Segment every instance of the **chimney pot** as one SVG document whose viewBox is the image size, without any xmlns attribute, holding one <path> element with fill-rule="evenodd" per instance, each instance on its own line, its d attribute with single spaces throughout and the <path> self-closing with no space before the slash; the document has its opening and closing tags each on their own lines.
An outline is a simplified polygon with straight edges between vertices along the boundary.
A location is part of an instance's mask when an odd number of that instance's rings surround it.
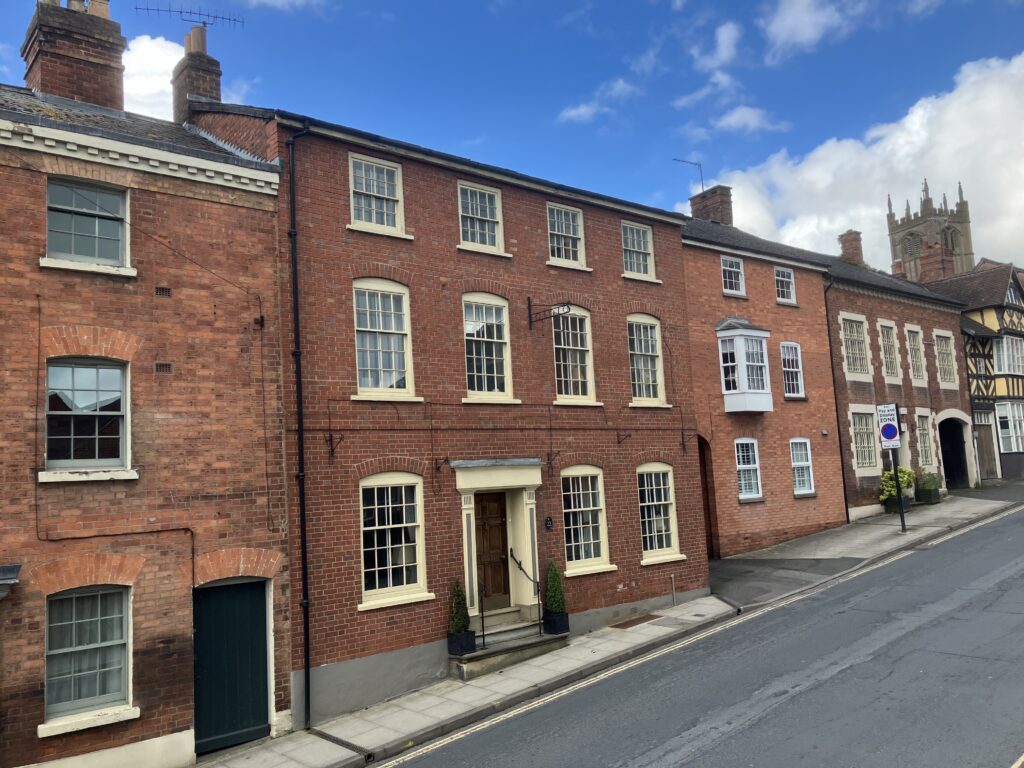
<svg viewBox="0 0 1024 768">
<path fill-rule="evenodd" d="M 100 18 L 109 19 L 109 4 L 110 0 L 90 0 L 88 8 L 89 13 Z"/>
<path fill-rule="evenodd" d="M 730 226 L 733 224 L 733 213 L 731 193 L 731 186 L 717 185 L 690 197 L 691 215 L 695 218 L 715 222 Z"/>
<path fill-rule="evenodd" d="M 74 11 L 79 12 L 83 12 L 86 10 L 85 7 L 84 0 L 68 0 L 68 9 Z"/>
<path fill-rule="evenodd" d="M 207 32 L 205 27 L 195 26 L 185 36 L 185 54 L 175 67 L 172 75 L 173 97 L 173 118 L 176 123 L 185 123 L 190 119 L 191 113 L 188 102 L 188 95 L 200 96 L 217 101 L 221 99 L 221 79 L 222 73 L 219 62 L 207 54 Z"/>
<path fill-rule="evenodd" d="M 863 250 L 861 232 L 850 229 L 838 236 L 838 240 L 841 248 L 841 258 L 849 262 L 864 266 Z"/>
</svg>

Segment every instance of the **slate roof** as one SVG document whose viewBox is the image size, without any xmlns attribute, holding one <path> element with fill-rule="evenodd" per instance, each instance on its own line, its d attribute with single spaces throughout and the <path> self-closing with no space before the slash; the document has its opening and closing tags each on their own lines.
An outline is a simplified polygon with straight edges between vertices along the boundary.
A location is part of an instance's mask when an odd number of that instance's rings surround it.
<svg viewBox="0 0 1024 768">
<path fill-rule="evenodd" d="M 262 170 L 277 170 L 275 166 L 245 158 L 176 123 L 41 93 L 22 87 L 0 84 L 0 119 L 79 133 L 197 157 Z"/>
<path fill-rule="evenodd" d="M 972 336 L 983 338 L 988 337 L 996 337 L 999 335 L 997 332 L 965 315 L 961 315 L 961 331 Z"/>
<path fill-rule="evenodd" d="M 1002 305 L 1005 301 L 1008 287 L 1015 268 L 1013 264 L 1000 264 L 984 260 L 974 270 L 941 280 L 928 283 L 928 287 L 934 291 L 958 300 L 965 304 L 967 310 Z"/>
<path fill-rule="evenodd" d="M 826 269 L 835 280 L 853 283 L 878 290 L 893 292 L 919 299 L 946 304 L 959 305 L 959 300 L 934 292 L 923 286 L 868 267 L 851 263 L 838 257 L 798 248 L 758 237 L 732 226 L 696 219 L 688 219 L 683 227 L 683 237 L 710 245 L 736 249 L 777 257 Z"/>
</svg>

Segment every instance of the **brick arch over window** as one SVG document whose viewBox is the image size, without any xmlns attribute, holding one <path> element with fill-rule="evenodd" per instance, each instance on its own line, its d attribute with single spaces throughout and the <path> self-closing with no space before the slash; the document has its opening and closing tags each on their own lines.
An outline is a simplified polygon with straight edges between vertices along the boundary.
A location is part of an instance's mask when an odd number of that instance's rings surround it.
<svg viewBox="0 0 1024 768">
<path fill-rule="evenodd" d="M 636 467 L 648 463 L 662 463 L 674 466 L 679 460 L 678 454 L 671 452 L 660 450 L 649 449 L 640 451 L 633 455 L 632 460 Z"/>
<path fill-rule="evenodd" d="M 600 311 L 600 301 L 586 294 L 574 291 L 565 291 L 563 290 L 556 293 L 552 303 L 554 304 L 569 303 L 573 305 L 587 310 L 591 312 L 596 312 Z"/>
<path fill-rule="evenodd" d="M 425 478 L 428 474 L 428 462 L 405 456 L 383 456 L 361 462 L 354 467 L 357 477 L 362 478 L 384 472 L 408 472 Z"/>
<path fill-rule="evenodd" d="M 141 337 L 116 329 L 95 326 L 75 325 L 45 326 L 41 332 L 43 352 L 46 358 L 57 357 L 102 357 L 130 363 L 143 343 Z"/>
<path fill-rule="evenodd" d="M 502 298 L 506 300 L 510 300 L 508 286 L 493 280 L 481 278 L 466 278 L 459 281 L 459 285 L 461 293 L 466 293 L 477 292 L 491 294 Z"/>
<path fill-rule="evenodd" d="M 375 262 L 363 262 L 350 265 L 352 279 L 367 278 L 379 278 L 393 281 L 408 287 L 412 282 L 412 274 L 408 271 L 385 263 Z"/>
<path fill-rule="evenodd" d="M 147 558 L 135 555 L 95 554 L 84 554 L 42 563 L 32 568 L 24 579 L 31 587 L 46 595 L 80 587 L 103 584 L 109 584 L 129 586 L 133 585 Z"/>
<path fill-rule="evenodd" d="M 217 580 L 236 577 L 255 577 L 271 579 L 280 571 L 284 556 L 281 552 L 265 549 L 239 547 L 216 550 L 197 556 L 195 560 L 195 576 L 194 585 L 198 586 Z"/>
<path fill-rule="evenodd" d="M 595 453 L 582 451 L 563 453 L 554 459 L 552 469 L 557 473 L 569 467 L 580 465 L 594 466 L 604 470 L 603 462 L 600 456 Z"/>
<path fill-rule="evenodd" d="M 640 300 L 630 300 L 625 303 L 625 310 L 626 314 L 645 314 L 656 318 L 661 322 L 660 312 L 659 308 L 652 303 Z"/>
</svg>

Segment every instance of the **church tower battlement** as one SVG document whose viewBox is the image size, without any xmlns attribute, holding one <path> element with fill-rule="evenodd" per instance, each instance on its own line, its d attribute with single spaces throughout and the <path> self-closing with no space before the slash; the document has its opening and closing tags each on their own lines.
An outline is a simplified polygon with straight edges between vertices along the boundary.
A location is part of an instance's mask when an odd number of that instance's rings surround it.
<svg viewBox="0 0 1024 768">
<path fill-rule="evenodd" d="M 924 179 L 918 213 L 912 213 L 908 199 L 903 216 L 897 217 L 893 210 L 891 195 L 888 199 L 887 223 L 892 259 L 892 273 L 914 282 L 928 282 L 972 270 L 975 263 L 971 236 L 969 207 L 964 195 L 962 185 L 958 183 L 958 199 L 951 209 L 944 193 L 940 204 L 936 206 L 930 194 L 928 180 Z"/>
</svg>

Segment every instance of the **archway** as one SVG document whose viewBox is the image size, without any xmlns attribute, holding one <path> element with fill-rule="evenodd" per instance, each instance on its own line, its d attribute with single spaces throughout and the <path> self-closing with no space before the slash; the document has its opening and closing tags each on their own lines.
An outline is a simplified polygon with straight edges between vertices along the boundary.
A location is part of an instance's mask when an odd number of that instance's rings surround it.
<svg viewBox="0 0 1024 768">
<path fill-rule="evenodd" d="M 707 553 L 708 559 L 716 559 L 720 557 L 719 539 L 715 495 L 714 476 L 711 446 L 705 438 L 698 435 L 699 458 L 702 501 L 705 526 Z"/>
<path fill-rule="evenodd" d="M 964 429 L 962 423 L 954 419 L 948 419 L 939 424 L 939 437 L 941 449 L 943 469 L 947 488 L 952 490 L 969 487 L 966 456 Z"/>
</svg>

